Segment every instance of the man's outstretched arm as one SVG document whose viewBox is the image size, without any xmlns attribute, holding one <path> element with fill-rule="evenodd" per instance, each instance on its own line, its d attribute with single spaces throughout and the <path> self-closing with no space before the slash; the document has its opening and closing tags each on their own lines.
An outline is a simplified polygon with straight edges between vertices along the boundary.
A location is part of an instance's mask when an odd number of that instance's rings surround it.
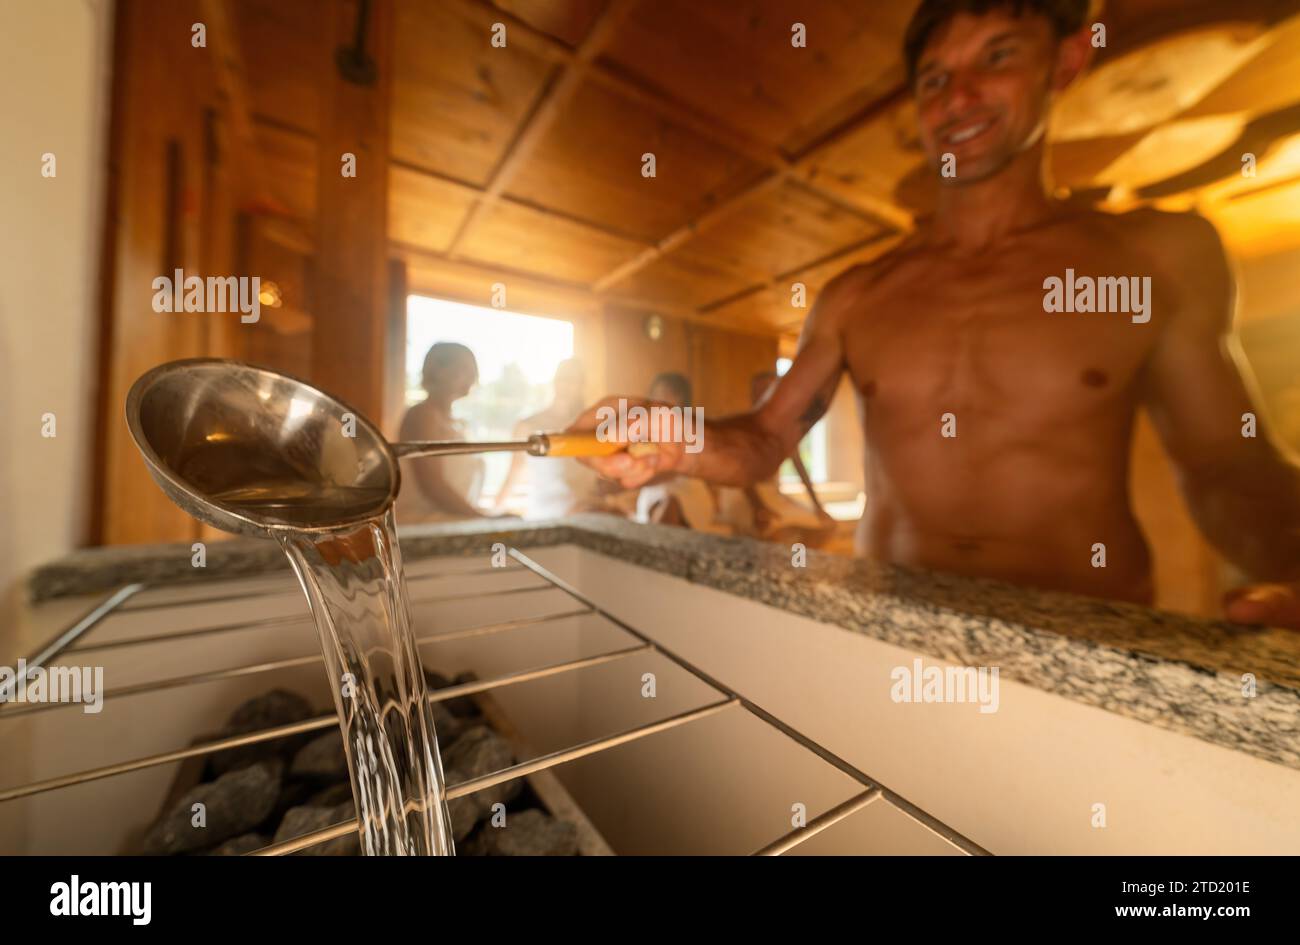
<svg viewBox="0 0 1300 945">
<path fill-rule="evenodd" d="M 659 473 L 681 473 L 724 485 L 744 486 L 771 476 L 809 430 L 826 411 L 845 368 L 841 329 L 845 317 L 860 297 L 861 271 L 856 269 L 840 275 L 824 288 L 806 322 L 792 366 L 762 402 L 748 412 L 716 420 L 706 419 L 700 451 L 689 454 L 672 430 L 655 430 L 649 438 L 659 440 L 656 449 L 636 456 L 624 451 L 605 458 L 582 460 L 605 476 L 619 481 L 626 488 L 638 488 Z M 600 408 L 618 405 L 619 397 L 610 397 L 587 409 L 569 429 L 575 431 L 597 429 Z M 627 398 L 627 405 L 648 404 L 644 399 Z"/>
<path fill-rule="evenodd" d="M 1249 374 L 1231 331 L 1234 292 L 1231 275 L 1216 233 L 1206 221 L 1184 217 L 1167 246 L 1182 256 L 1177 272 L 1181 301 L 1177 315 L 1164 324 L 1147 370 L 1146 401 L 1151 417 L 1178 471 L 1182 489 L 1198 527 L 1225 556 L 1256 581 L 1282 582 L 1280 587 L 1256 587 L 1229 597 L 1227 612 L 1232 619 L 1300 627 L 1300 465 L 1269 437 L 1250 387 Z M 1250 417 L 1254 417 L 1254 436 L 1249 436 Z"/>
</svg>

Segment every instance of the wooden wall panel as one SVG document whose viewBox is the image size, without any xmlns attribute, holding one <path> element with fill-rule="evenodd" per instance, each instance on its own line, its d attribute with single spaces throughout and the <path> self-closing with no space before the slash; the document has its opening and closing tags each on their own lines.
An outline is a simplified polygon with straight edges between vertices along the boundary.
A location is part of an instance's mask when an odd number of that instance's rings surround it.
<svg viewBox="0 0 1300 945">
<path fill-rule="evenodd" d="M 232 14 L 243 65 L 249 78 L 250 107 L 253 113 L 286 125 L 314 133 L 319 131 L 321 108 L 321 90 L 316 78 L 318 50 L 325 45 L 329 17 L 322 14 L 329 0 L 225 0 Z"/>
<path fill-rule="evenodd" d="M 644 332 L 644 321 L 649 312 L 610 305 L 606 309 L 606 393 L 645 397 L 656 374 L 668 371 L 680 372 L 691 380 L 696 404 L 704 408 L 708 416 L 720 416 L 747 409 L 750 404 L 750 378 L 758 371 L 774 369 L 777 352 L 777 338 L 742 333 L 665 317 L 662 338 L 653 342 Z"/>
<path fill-rule="evenodd" d="M 690 350 L 685 321 L 665 317 L 663 335 L 656 341 L 652 341 L 645 335 L 644 322 L 649 312 L 617 306 L 606 306 L 605 313 L 606 354 L 605 393 L 643 397 L 648 394 L 650 384 L 656 374 L 667 371 L 681 372 L 689 377 L 691 373 Z"/>
<path fill-rule="evenodd" d="M 239 223 L 239 271 L 259 275 L 266 290 L 273 282 L 281 299 L 278 306 L 262 305 L 259 322 L 239 325 L 238 334 L 242 347 L 240 358 L 257 364 L 305 378 L 313 378 L 313 318 L 308 312 L 312 290 L 313 261 L 310 255 L 277 239 L 274 229 L 263 218 L 245 217 Z"/>
<path fill-rule="evenodd" d="M 776 337 L 763 337 L 695 324 L 687 325 L 690 369 L 697 404 L 703 407 L 708 417 L 717 417 L 747 410 L 751 407 L 751 380 L 757 372 L 774 370 L 777 354 Z"/>
<path fill-rule="evenodd" d="M 203 275 L 205 258 L 216 262 L 221 254 L 211 243 L 206 254 L 198 236 L 213 223 L 203 215 L 217 213 L 225 198 L 204 193 L 204 187 L 220 183 L 203 169 L 210 156 L 211 108 L 217 108 L 211 50 L 192 48 L 190 26 L 201 18 L 193 0 L 160 5 L 133 0 L 123 0 L 117 6 L 114 134 L 110 186 L 115 189 L 114 215 L 107 220 L 106 280 L 112 309 L 101 338 L 101 430 L 98 438 L 93 538 L 108 543 L 145 542 L 198 536 L 198 523 L 171 503 L 153 482 L 125 427 L 124 406 L 128 388 L 144 371 L 164 361 L 207 354 L 208 339 L 221 333 L 208 328 L 208 321 L 238 319 L 238 315 L 153 311 L 153 280 L 181 267 L 186 275 Z"/>
<path fill-rule="evenodd" d="M 303 221 L 311 221 L 316 217 L 318 192 L 318 159 L 316 138 L 283 128 L 259 122 L 253 127 L 258 157 L 265 169 L 265 180 L 272 207 L 265 208 L 273 212 L 287 214 Z"/>
</svg>

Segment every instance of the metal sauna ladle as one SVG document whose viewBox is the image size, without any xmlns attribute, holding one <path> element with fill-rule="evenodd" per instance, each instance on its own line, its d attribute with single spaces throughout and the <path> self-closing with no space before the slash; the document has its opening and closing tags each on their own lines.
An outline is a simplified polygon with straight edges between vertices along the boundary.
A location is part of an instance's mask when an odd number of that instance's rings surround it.
<svg viewBox="0 0 1300 945">
<path fill-rule="evenodd" d="M 568 457 L 610 455 L 626 445 L 598 440 L 594 434 L 536 433 L 525 440 L 492 442 L 416 441 L 390 444 L 372 422 L 342 401 L 297 378 L 238 361 L 222 359 L 188 359 L 161 364 L 142 375 L 129 390 L 126 407 L 127 426 L 155 481 L 177 505 L 194 517 L 224 531 L 270 538 L 283 529 L 306 531 L 337 528 L 374 519 L 392 505 L 400 489 L 399 457 L 521 450 L 535 456 Z"/>
<path fill-rule="evenodd" d="M 345 742 L 363 852 L 379 854 L 449 854 L 454 852 L 441 760 L 406 596 L 400 585 L 400 558 L 388 513 L 400 489 L 399 457 L 519 449 L 538 456 L 602 455 L 621 449 L 621 444 L 600 442 L 594 434 L 538 434 L 521 441 L 484 443 L 420 442 L 389 444 L 370 421 L 343 402 L 296 378 L 234 360 L 200 359 L 164 363 L 138 378 L 127 396 L 128 428 L 154 479 L 174 502 L 194 517 L 224 531 L 280 539 L 311 604 Z M 376 573 L 397 584 L 367 590 Z M 318 576 L 317 560 L 329 562 L 327 583 Z"/>
</svg>

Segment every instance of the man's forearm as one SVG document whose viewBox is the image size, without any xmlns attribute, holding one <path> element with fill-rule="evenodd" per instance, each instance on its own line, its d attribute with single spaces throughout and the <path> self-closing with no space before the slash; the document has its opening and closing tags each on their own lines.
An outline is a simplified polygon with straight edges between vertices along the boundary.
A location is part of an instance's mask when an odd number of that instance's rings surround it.
<svg viewBox="0 0 1300 945">
<path fill-rule="evenodd" d="M 1189 503 L 1198 526 L 1225 556 L 1255 580 L 1300 581 L 1300 468 L 1280 457 L 1275 462 L 1251 464 L 1250 468 L 1227 469 L 1191 477 L 1186 484 Z"/>
<path fill-rule="evenodd" d="M 685 453 L 680 470 L 684 474 L 722 485 L 743 487 L 770 477 L 777 471 L 786 454 L 783 438 L 762 429 L 753 412 L 705 422 L 701 451 L 694 453 Z"/>
</svg>

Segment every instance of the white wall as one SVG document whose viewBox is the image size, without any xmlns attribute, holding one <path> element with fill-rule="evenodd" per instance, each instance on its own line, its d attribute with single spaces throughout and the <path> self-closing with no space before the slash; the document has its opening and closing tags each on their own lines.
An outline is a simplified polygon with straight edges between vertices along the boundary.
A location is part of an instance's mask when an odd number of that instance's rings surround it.
<svg viewBox="0 0 1300 945">
<path fill-rule="evenodd" d="M 84 541 L 90 449 L 95 426 L 93 393 L 97 318 L 98 256 L 105 189 L 112 18 L 112 0 L 15 0 L 5 3 L 0 42 L 0 244 L 0 445 L 0 592 L 11 614 L 21 576 L 33 565 L 66 552 Z M 13 639 L 11 619 L 0 626 L 0 661 L 9 666 Z M 42 177 L 42 154 L 55 154 L 56 177 Z M 42 415 L 56 416 L 56 437 L 42 437 Z"/>
</svg>

